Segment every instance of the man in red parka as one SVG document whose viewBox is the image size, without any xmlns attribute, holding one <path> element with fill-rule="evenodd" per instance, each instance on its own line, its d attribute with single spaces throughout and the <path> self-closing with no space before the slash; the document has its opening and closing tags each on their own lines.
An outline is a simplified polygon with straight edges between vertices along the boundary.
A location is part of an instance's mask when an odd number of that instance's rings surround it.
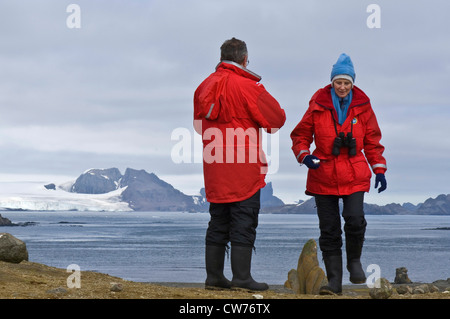
<svg viewBox="0 0 450 319">
<path fill-rule="evenodd" d="M 238 287 L 253 290 L 267 290 L 268 284 L 255 282 L 251 275 L 251 258 L 255 240 L 260 204 L 260 189 L 265 186 L 265 175 L 267 171 L 267 163 L 260 142 L 262 133 L 259 128 L 263 128 L 269 133 L 274 133 L 285 124 L 285 113 L 278 103 L 266 90 L 260 82 L 261 77 L 247 69 L 248 57 L 246 42 L 233 38 L 224 42 L 221 48 L 221 61 L 217 66 L 215 72 L 202 82 L 195 92 L 194 99 L 194 126 L 197 132 L 203 136 L 203 165 L 206 197 L 210 205 L 209 211 L 211 216 L 206 235 L 205 259 L 207 276 L 205 283 L 206 288 L 223 288 Z M 231 283 L 223 274 L 225 251 L 229 241 L 231 244 L 231 265 L 233 276 Z"/>
<path fill-rule="evenodd" d="M 298 162 L 309 167 L 306 188 L 306 194 L 314 196 L 316 202 L 320 231 L 319 245 L 323 256 L 329 284 L 320 290 L 321 294 L 341 293 L 342 289 L 342 255 L 341 222 L 339 210 L 339 199 L 342 198 L 344 207 L 342 213 L 345 223 L 344 227 L 346 243 L 347 265 L 351 283 L 364 283 L 366 279 L 360 260 L 366 226 L 363 209 L 364 193 L 369 191 L 370 187 L 371 172 L 368 163 L 376 176 L 375 188 L 380 185 L 379 192 L 386 190 L 385 170 L 387 170 L 386 161 L 383 156 L 384 148 L 380 143 L 381 133 L 369 99 L 364 92 L 354 85 L 355 75 L 353 64 L 349 56 L 343 53 L 331 70 L 331 84 L 317 91 L 310 100 L 309 107 L 300 122 L 291 133 L 292 149 Z M 310 152 L 310 144 L 314 141 L 316 147 L 313 153 Z"/>
</svg>

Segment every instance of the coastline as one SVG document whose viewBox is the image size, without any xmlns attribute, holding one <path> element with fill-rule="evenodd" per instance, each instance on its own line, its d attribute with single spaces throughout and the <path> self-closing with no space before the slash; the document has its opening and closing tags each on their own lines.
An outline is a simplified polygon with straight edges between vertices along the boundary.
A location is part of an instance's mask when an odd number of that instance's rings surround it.
<svg viewBox="0 0 450 319">
<path fill-rule="evenodd" d="M 368 288 L 364 285 L 344 285 L 343 290 L 343 295 L 337 296 L 298 295 L 280 285 L 270 285 L 269 291 L 257 292 L 251 292 L 240 290 L 205 290 L 203 283 L 189 283 L 161 282 L 149 283 L 128 281 L 120 278 L 97 272 L 85 271 L 80 271 L 80 288 L 67 288 L 68 279 L 72 273 L 66 270 L 28 261 L 24 261 L 18 264 L 7 263 L 0 261 L 0 299 L 142 299 L 255 299 L 254 295 L 260 295 L 264 299 L 371 299 Z M 433 293 L 400 295 L 395 292 L 389 299 L 450 299 L 450 293 L 437 292 Z"/>
</svg>

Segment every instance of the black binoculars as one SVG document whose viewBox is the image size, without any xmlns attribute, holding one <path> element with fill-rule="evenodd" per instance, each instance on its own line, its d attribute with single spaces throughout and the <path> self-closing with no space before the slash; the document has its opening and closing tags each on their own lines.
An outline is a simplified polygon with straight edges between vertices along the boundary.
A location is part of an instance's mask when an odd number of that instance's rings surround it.
<svg viewBox="0 0 450 319">
<path fill-rule="evenodd" d="M 348 155 L 351 156 L 355 156 L 356 154 L 356 140 L 353 136 L 351 132 L 348 132 L 346 137 L 344 132 L 340 132 L 338 137 L 336 137 L 334 141 L 332 150 L 332 154 L 336 156 L 340 155 L 340 149 L 343 147 L 348 147 Z"/>
</svg>

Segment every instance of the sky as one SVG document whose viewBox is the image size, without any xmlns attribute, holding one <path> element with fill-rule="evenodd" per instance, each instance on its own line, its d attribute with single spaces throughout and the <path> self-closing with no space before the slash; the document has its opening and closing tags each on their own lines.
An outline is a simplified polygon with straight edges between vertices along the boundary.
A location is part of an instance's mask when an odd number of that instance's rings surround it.
<svg viewBox="0 0 450 319">
<path fill-rule="evenodd" d="M 449 193 L 450 163 L 450 38 L 450 2 L 442 0 L 423 1 L 333 0 L 312 1 L 262 0 L 239 1 L 197 0 L 69 0 L 2 0 L 0 8 L 0 181 L 36 179 L 46 182 L 75 178 L 88 169 L 118 167 L 123 174 L 127 167 L 152 172 L 186 194 L 196 194 L 203 187 L 202 164 L 196 161 L 198 135 L 192 129 L 193 95 L 198 85 L 213 72 L 220 58 L 220 46 L 225 40 L 235 37 L 246 42 L 249 53 L 249 69 L 263 77 L 261 82 L 286 111 L 287 121 L 276 136 L 267 138 L 273 166 L 265 181 L 272 182 L 275 195 L 287 203 L 309 199 L 304 193 L 307 169 L 297 163 L 291 149 L 290 133 L 302 117 L 314 92 L 329 84 L 331 68 L 341 53 L 351 55 L 356 71 L 356 85 L 369 96 L 383 135 L 381 142 L 386 148 L 388 190 L 380 194 L 373 189 L 366 196 L 366 202 L 380 204 L 409 202 L 417 204 L 431 197 Z M 191 160 L 181 164 L 174 160 L 173 150 L 181 141 L 186 142 L 188 137 L 192 145 Z M 78 9 L 73 10 L 70 4 L 76 4 Z"/>
</svg>

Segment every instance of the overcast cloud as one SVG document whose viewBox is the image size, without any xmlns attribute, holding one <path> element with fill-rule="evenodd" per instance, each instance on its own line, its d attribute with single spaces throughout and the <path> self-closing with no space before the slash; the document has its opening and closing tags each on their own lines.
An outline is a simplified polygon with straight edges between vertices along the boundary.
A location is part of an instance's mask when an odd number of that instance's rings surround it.
<svg viewBox="0 0 450 319">
<path fill-rule="evenodd" d="M 286 202 L 309 198 L 304 194 L 306 169 L 297 164 L 291 150 L 290 133 L 306 110 L 310 98 L 316 90 L 328 84 L 332 66 L 343 51 L 351 56 L 356 70 L 356 85 L 365 91 L 370 98 L 383 134 L 382 144 L 386 147 L 388 190 L 380 195 L 373 190 L 365 200 L 372 203 L 407 202 L 418 203 L 442 193 L 449 193 L 450 151 L 450 89 L 450 25 L 448 21 L 449 1 L 331 1 L 262 1 L 166 0 L 162 1 L 128 0 L 15 1 L 4 0 L 0 6 L 0 173 L 20 176 L 31 174 L 77 176 L 88 168 L 117 167 L 123 172 L 127 166 L 153 172 L 187 194 L 197 193 L 202 186 L 202 165 L 198 163 L 175 164 L 170 153 L 177 141 L 171 140 L 172 132 L 178 128 L 187 128 L 194 137 L 192 126 L 192 97 L 196 88 L 215 68 L 223 41 L 234 36 L 247 42 L 251 70 L 263 76 L 262 82 L 287 112 L 287 121 L 279 134 L 278 170 L 265 179 L 273 182 L 275 194 Z M 67 6 L 73 2 L 81 7 L 81 29 L 71 29 L 66 26 Z M 372 2 L 381 7 L 381 28 L 368 29 L 366 21 L 370 13 L 365 11 Z"/>
</svg>

